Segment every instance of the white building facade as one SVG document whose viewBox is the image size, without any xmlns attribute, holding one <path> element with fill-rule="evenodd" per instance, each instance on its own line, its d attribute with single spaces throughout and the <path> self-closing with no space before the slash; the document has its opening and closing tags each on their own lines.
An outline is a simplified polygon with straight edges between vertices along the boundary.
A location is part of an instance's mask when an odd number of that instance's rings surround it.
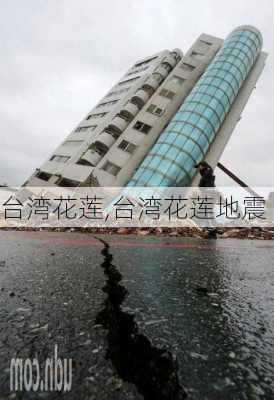
<svg viewBox="0 0 274 400">
<path fill-rule="evenodd" d="M 64 141 L 30 178 L 25 182 L 24 186 L 49 187 L 57 186 L 68 187 L 95 186 L 125 186 L 131 178 L 164 129 L 170 121 L 222 46 L 224 40 L 205 34 L 201 34 L 184 56 L 181 50 L 177 49 L 171 51 L 165 50 L 150 57 L 138 61 L 127 72 L 110 90 L 69 135 Z"/>
</svg>

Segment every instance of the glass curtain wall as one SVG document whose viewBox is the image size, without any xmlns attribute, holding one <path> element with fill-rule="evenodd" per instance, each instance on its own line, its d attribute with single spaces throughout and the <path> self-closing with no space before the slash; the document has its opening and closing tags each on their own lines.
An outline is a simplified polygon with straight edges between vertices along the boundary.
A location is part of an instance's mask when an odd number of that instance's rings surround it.
<svg viewBox="0 0 274 400">
<path fill-rule="evenodd" d="M 232 105 L 242 85 L 254 64 L 262 46 L 262 36 L 255 28 L 246 26 L 238 28 L 231 33 L 224 42 L 223 46 L 217 54 L 167 127 L 162 133 L 155 144 L 149 152 L 127 186 L 155 186 L 189 186 L 195 174 L 194 165 L 204 158 L 208 150 Z"/>
</svg>

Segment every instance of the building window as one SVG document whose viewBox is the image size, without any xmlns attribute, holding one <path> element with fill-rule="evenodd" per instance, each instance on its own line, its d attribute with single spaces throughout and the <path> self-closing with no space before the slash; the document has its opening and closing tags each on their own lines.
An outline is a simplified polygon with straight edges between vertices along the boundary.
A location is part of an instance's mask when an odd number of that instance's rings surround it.
<svg viewBox="0 0 274 400">
<path fill-rule="evenodd" d="M 134 65 L 134 67 L 138 67 L 149 63 L 154 60 L 158 58 L 158 56 L 154 57 L 153 57 L 143 61 L 139 62 Z"/>
<path fill-rule="evenodd" d="M 57 183 L 58 186 L 63 187 L 75 187 L 79 186 L 79 182 L 64 178 L 61 178 Z"/>
<path fill-rule="evenodd" d="M 83 132 L 89 130 L 93 131 L 94 130 L 96 129 L 97 125 L 93 125 L 89 126 L 85 126 L 76 128 L 74 132 Z"/>
<path fill-rule="evenodd" d="M 45 181 L 49 181 L 49 179 L 50 179 L 52 175 L 44 172 L 38 172 L 36 175 L 36 177 L 40 179 Z"/>
<path fill-rule="evenodd" d="M 109 96 L 121 94 L 128 91 L 130 89 L 128 88 L 123 88 L 125 89 L 121 89 L 116 91 L 109 92 L 106 96 L 107 97 L 111 97 Z"/>
<path fill-rule="evenodd" d="M 64 146 L 70 146 L 75 147 L 79 146 L 84 142 L 81 140 L 68 140 L 64 142 L 63 145 Z"/>
<path fill-rule="evenodd" d="M 136 68 L 125 75 L 127 76 L 135 74 L 141 72 L 145 70 L 149 67 L 147 64 L 146 66 L 138 68 Z"/>
<path fill-rule="evenodd" d="M 87 120 L 97 118 L 102 118 L 108 113 L 106 112 L 102 113 L 99 113 L 91 114 L 86 118 Z"/>
<path fill-rule="evenodd" d="M 155 91 L 155 89 L 148 84 L 146 83 L 142 86 L 142 90 L 143 90 L 149 94 L 149 96 L 153 96 L 152 95 Z"/>
<path fill-rule="evenodd" d="M 177 62 L 178 61 L 182 59 L 180 58 L 182 58 L 180 54 L 175 51 L 172 51 L 170 54 L 174 56 Z"/>
<path fill-rule="evenodd" d="M 151 74 L 153 75 L 152 76 L 158 83 L 159 81 L 159 83 L 163 81 L 164 78 L 163 75 L 159 74 L 161 73 L 155 72 Z"/>
<path fill-rule="evenodd" d="M 186 79 L 180 77 L 175 75 L 171 76 L 173 77 L 170 77 L 169 81 L 176 84 L 183 85 L 183 83 L 184 83 Z"/>
<path fill-rule="evenodd" d="M 66 163 L 70 158 L 69 156 L 55 155 L 53 155 L 50 159 L 50 161 L 53 161 L 62 163 Z"/>
<path fill-rule="evenodd" d="M 137 97 L 132 97 L 130 101 L 128 102 L 133 104 L 140 110 L 142 108 L 143 104 L 142 102 L 141 104 Z"/>
<path fill-rule="evenodd" d="M 115 140 L 116 139 L 120 136 L 121 132 L 121 131 L 114 126 L 113 125 L 109 125 L 111 126 L 107 126 L 100 134 L 99 137 L 105 132 L 112 136 Z"/>
<path fill-rule="evenodd" d="M 166 89 L 162 89 L 159 93 L 159 95 L 160 95 L 169 99 L 173 99 L 175 95 L 175 93 L 171 91 Z"/>
<path fill-rule="evenodd" d="M 155 115 L 159 116 L 163 115 L 164 111 L 164 110 L 160 108 L 153 104 L 152 104 L 147 108 L 147 112 L 149 112 Z"/>
<path fill-rule="evenodd" d="M 110 162 L 111 161 L 105 161 L 107 162 L 103 165 L 102 169 L 112 175 L 117 176 L 117 175 L 121 169 L 120 167 Z"/>
<path fill-rule="evenodd" d="M 123 110 L 121 110 L 121 112 L 116 115 L 121 118 L 127 122 L 131 122 L 134 117 L 129 113 L 128 113 Z"/>
<path fill-rule="evenodd" d="M 209 42 L 204 40 L 200 40 L 200 42 L 208 46 L 212 46 L 212 43 Z"/>
<path fill-rule="evenodd" d="M 134 152 L 137 147 L 137 146 L 125 140 L 121 140 L 123 141 L 118 145 L 118 148 L 122 149 L 122 150 L 127 152 L 131 154 Z"/>
<path fill-rule="evenodd" d="M 204 54 L 200 53 L 201 52 L 191 51 L 193 52 L 189 55 L 193 58 L 199 60 L 203 58 L 204 58 Z"/>
<path fill-rule="evenodd" d="M 77 165 L 88 166 L 95 166 L 88 161 L 83 159 L 79 159 L 76 163 Z"/>
<path fill-rule="evenodd" d="M 180 65 L 180 69 L 181 68 L 187 71 L 191 71 L 195 69 L 195 66 L 192 65 L 187 63 L 183 63 Z"/>
<path fill-rule="evenodd" d="M 163 62 L 162 61 L 161 66 L 169 72 L 173 69 L 172 68 L 169 63 L 165 62 Z"/>
<path fill-rule="evenodd" d="M 139 76 L 134 78 L 133 78 L 122 81 L 118 83 L 119 86 L 123 86 L 122 85 L 133 83 L 132 82 L 137 80 L 141 77 Z"/>
<path fill-rule="evenodd" d="M 101 143 L 96 142 L 98 143 L 92 143 L 90 147 L 89 146 L 89 150 L 93 153 L 97 153 L 101 156 L 104 156 L 108 150 L 105 146 L 101 147 L 100 144 Z"/>
<path fill-rule="evenodd" d="M 118 101 L 119 100 L 115 100 L 111 101 L 105 102 L 98 104 L 96 108 L 101 108 L 107 106 L 113 105 L 117 103 Z"/>
<path fill-rule="evenodd" d="M 151 130 L 151 126 L 144 123 L 140 121 L 137 121 L 133 127 L 135 129 L 141 132 L 146 134 Z"/>
</svg>

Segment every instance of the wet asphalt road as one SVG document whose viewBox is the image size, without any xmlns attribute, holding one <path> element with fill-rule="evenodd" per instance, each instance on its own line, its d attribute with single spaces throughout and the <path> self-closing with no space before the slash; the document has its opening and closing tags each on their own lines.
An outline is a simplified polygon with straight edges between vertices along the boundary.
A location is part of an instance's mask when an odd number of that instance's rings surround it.
<svg viewBox="0 0 274 400">
<path fill-rule="evenodd" d="M 140 330 L 157 346 L 166 348 L 178 357 L 180 380 L 187 390 L 189 399 L 209 400 L 274 399 L 274 243 L 263 241 L 246 241 L 228 240 L 208 241 L 199 239 L 108 236 L 101 236 L 110 246 L 114 264 L 123 276 L 122 284 L 130 292 L 123 304 L 123 311 L 134 314 Z M 102 309 L 106 294 L 101 290 L 106 280 L 102 268 L 101 243 L 90 235 L 71 233 L 54 233 L 0 232 L 0 399 L 14 398 L 23 399 L 41 398 L 52 399 L 63 397 L 70 399 L 142 399 L 134 385 L 122 381 L 105 355 L 106 349 L 106 331 L 95 320 L 97 315 Z M 73 359 L 72 389 L 69 393 L 47 392 L 36 393 L 28 392 L 9 393 L 9 367 L 11 357 L 32 358 L 36 355 L 41 362 L 52 355 L 56 343 L 58 347 L 58 357 Z"/>
</svg>

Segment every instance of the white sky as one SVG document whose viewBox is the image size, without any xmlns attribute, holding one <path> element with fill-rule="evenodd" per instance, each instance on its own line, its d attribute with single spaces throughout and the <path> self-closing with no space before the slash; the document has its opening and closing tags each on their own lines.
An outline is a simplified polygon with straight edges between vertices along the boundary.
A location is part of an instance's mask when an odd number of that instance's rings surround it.
<svg viewBox="0 0 274 400">
<path fill-rule="evenodd" d="M 185 52 L 199 35 L 203 32 L 224 38 L 237 26 L 247 24 L 255 25 L 262 33 L 264 40 L 264 51 L 269 53 L 265 69 L 221 160 L 228 167 L 251 185 L 264 186 L 274 186 L 274 57 L 274 2 L 270 0 L 139 0 L 135 2 L 128 0 L 24 0 L 0 0 L 1 7 L 0 24 L 0 49 L 1 53 L 0 78 L 0 110 L 1 126 L 0 183 L 6 182 L 12 186 L 21 185 L 36 168 L 40 166 L 94 105 L 136 60 L 165 49 L 181 48 Z M 230 180 L 221 173 L 217 173 L 217 185 L 231 184 Z"/>
</svg>

